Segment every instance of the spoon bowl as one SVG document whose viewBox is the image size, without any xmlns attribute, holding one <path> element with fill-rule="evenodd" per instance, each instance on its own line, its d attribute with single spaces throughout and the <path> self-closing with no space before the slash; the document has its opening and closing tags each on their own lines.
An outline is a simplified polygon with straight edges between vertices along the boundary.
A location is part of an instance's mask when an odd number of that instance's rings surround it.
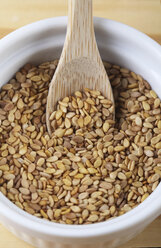
<svg viewBox="0 0 161 248">
<path fill-rule="evenodd" d="M 93 23 L 92 4 L 92 0 L 68 0 L 69 9 L 68 18 L 68 22 L 67 33 L 65 42 L 58 66 L 50 85 L 47 102 L 46 117 L 46 121 L 49 134 L 51 135 L 52 131 L 49 118 L 52 113 L 55 109 L 56 104 L 58 101 L 66 96 L 72 95 L 75 91 L 79 90 L 80 91 L 84 88 L 88 88 L 93 90 L 97 90 L 101 91 L 106 98 L 110 100 L 114 103 L 113 95 L 110 83 L 99 53 L 95 37 Z"/>
</svg>

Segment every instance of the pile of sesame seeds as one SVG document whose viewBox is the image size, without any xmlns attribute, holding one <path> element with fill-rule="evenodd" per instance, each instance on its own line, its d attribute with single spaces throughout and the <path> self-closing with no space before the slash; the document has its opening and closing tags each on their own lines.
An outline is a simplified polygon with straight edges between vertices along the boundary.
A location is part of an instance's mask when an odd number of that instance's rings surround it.
<svg viewBox="0 0 161 248">
<path fill-rule="evenodd" d="M 105 62 L 104 64 L 112 84 L 115 100 L 115 120 L 113 120 L 114 109 L 112 103 L 103 96 L 101 92 L 85 89 L 81 92 L 77 91 L 71 96 L 67 96 L 59 101 L 56 109 L 50 117 L 53 132 L 51 138 L 47 132 L 45 116 L 46 106 L 49 84 L 57 66 L 58 60 L 47 62 L 37 66 L 27 64 L 5 85 L 1 89 L 0 98 L 0 189 L 2 193 L 20 208 L 35 216 L 56 222 L 70 224 L 88 224 L 103 221 L 123 214 L 135 207 L 146 199 L 155 189 L 159 183 L 161 175 L 161 123 L 160 100 L 145 79 L 127 69 Z"/>
</svg>

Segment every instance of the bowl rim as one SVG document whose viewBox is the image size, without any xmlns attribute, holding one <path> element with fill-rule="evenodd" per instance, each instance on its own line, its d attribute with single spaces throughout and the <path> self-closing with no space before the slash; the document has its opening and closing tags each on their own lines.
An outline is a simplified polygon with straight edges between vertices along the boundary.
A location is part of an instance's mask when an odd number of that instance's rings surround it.
<svg viewBox="0 0 161 248">
<path fill-rule="evenodd" d="M 161 211 L 161 201 L 159 201 L 159 194 L 161 190 L 161 184 L 159 184 L 155 191 L 142 203 L 130 211 L 116 218 L 111 219 L 103 222 L 85 225 L 70 225 L 51 222 L 47 220 L 41 219 L 30 214 L 19 208 L 9 200 L 0 192 L 0 215 L 11 221 L 20 227 L 26 230 L 31 230 L 40 234 L 44 234 L 48 236 L 52 236 L 71 238 L 85 238 L 116 234 L 116 233 L 127 230 L 130 228 L 143 222 L 151 215 L 153 219 L 159 215 Z M 35 22 L 27 25 L 16 30 L 6 36 L 0 40 L 0 52 L 6 48 L 9 44 L 21 39 L 25 35 L 29 35 L 33 33 L 43 32 L 43 30 L 47 29 L 49 26 L 58 27 L 62 25 L 65 27 L 67 23 L 67 17 L 54 17 Z M 122 30 L 124 36 L 127 32 L 137 36 L 137 38 L 141 40 L 145 40 L 158 55 L 161 59 L 161 46 L 156 42 L 146 35 L 139 31 L 125 24 L 112 20 L 107 19 L 105 18 L 95 17 L 94 20 L 95 25 L 99 25 L 101 19 L 102 25 L 106 26 L 110 32 L 115 32 L 118 28 Z"/>
</svg>

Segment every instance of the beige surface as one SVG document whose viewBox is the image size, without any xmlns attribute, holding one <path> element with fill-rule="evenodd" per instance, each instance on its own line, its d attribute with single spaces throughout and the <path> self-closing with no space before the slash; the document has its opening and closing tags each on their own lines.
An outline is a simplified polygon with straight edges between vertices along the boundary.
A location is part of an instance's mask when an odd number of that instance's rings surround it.
<svg viewBox="0 0 161 248">
<path fill-rule="evenodd" d="M 104 17 L 120 21 L 133 27 L 136 28 L 150 36 L 161 44 L 161 2 L 158 0 L 93 0 L 94 4 L 94 15 L 97 16 Z M 26 24 L 42 19 L 55 16 L 66 15 L 67 13 L 67 0 L 0 0 L 0 38 L 6 35 L 12 31 Z M 121 248 L 150 247 L 161 247 L 161 217 L 159 217 L 142 233 L 134 239 L 127 244 L 122 246 Z M 1 224 L 0 227 L 0 248 L 32 248 L 31 246 L 18 239 L 4 228 Z"/>
<path fill-rule="evenodd" d="M 93 0 L 94 4 L 94 15 L 97 16 L 113 19 L 122 22 L 140 30 L 141 31 L 146 33 L 152 37 L 156 40 L 161 43 L 161 5 L 160 0 Z M 45 18 L 56 16 L 61 16 L 67 14 L 67 0 L 0 0 L 0 37 L 2 37 L 15 29 L 29 23 Z"/>
</svg>

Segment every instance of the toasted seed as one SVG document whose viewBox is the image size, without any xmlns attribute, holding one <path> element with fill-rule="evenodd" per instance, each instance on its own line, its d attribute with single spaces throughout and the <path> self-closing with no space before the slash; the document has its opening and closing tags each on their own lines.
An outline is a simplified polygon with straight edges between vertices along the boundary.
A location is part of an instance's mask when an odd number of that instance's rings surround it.
<svg viewBox="0 0 161 248">
<path fill-rule="evenodd" d="M 27 153 L 27 146 L 24 146 L 19 149 L 19 154 L 21 155 L 25 155 L 23 154 Z"/>
<path fill-rule="evenodd" d="M 123 144 L 125 148 L 129 147 L 130 144 L 128 138 L 127 140 L 125 137 L 124 142 Z"/>
<path fill-rule="evenodd" d="M 42 166 L 44 164 L 45 160 L 44 158 L 39 158 L 38 162 L 37 160 L 37 165 L 40 166 Z"/>
<path fill-rule="evenodd" d="M 29 184 L 27 180 L 26 179 L 22 179 L 21 182 L 22 186 L 25 188 L 29 188 Z"/>
<path fill-rule="evenodd" d="M 149 193 L 146 193 L 142 196 L 141 201 L 142 203 L 149 195 Z"/>
<path fill-rule="evenodd" d="M 46 174 L 50 174 L 51 174 L 55 173 L 55 169 L 53 168 L 48 168 L 44 170 L 44 173 L 47 173 L 45 174 L 44 175 L 45 176 L 46 175 L 47 177 L 49 176 L 47 175 Z"/>
<path fill-rule="evenodd" d="M 60 110 L 56 111 L 55 117 L 57 121 L 58 120 L 61 118 L 61 117 L 63 113 L 61 110 Z"/>
<path fill-rule="evenodd" d="M 83 141 L 84 140 L 83 137 L 78 135 L 79 136 L 74 136 L 72 139 L 73 141 L 79 144 L 81 144 Z"/>
<path fill-rule="evenodd" d="M 161 140 L 161 137 L 159 135 L 154 137 L 151 139 L 151 144 L 155 145 L 156 144 Z"/>
<path fill-rule="evenodd" d="M 104 181 L 105 182 L 101 182 L 100 184 L 100 188 L 101 187 L 108 190 L 112 188 L 112 184 Z"/>
<path fill-rule="evenodd" d="M 73 134 L 73 130 L 74 129 L 70 128 L 66 130 L 64 135 L 67 136 L 72 135 Z"/>
<path fill-rule="evenodd" d="M 81 211 L 80 207 L 76 206 L 71 206 L 71 210 L 75 213 L 79 213 Z"/>
<path fill-rule="evenodd" d="M 7 185 L 7 189 L 11 189 L 13 186 L 13 179 L 12 179 L 8 181 Z"/>
<path fill-rule="evenodd" d="M 153 176 L 152 174 L 151 181 L 153 183 L 159 180 L 160 176 L 159 174 L 154 174 Z"/>
<path fill-rule="evenodd" d="M 108 109 L 104 108 L 102 110 L 103 115 L 107 117 L 108 115 L 109 117 L 110 113 Z"/>
<path fill-rule="evenodd" d="M 104 123 L 103 126 L 103 130 L 105 133 L 109 130 L 110 126 L 109 123 Z"/>
<path fill-rule="evenodd" d="M 54 133 L 55 135 L 56 136 L 60 138 L 62 138 L 65 132 L 65 129 L 59 128 L 57 129 L 56 129 Z"/>
<path fill-rule="evenodd" d="M 157 94 L 152 90 L 151 89 L 150 94 L 154 99 L 157 98 Z"/>
<path fill-rule="evenodd" d="M 97 158 L 97 159 L 94 163 L 94 167 L 97 168 L 101 166 L 102 162 L 101 158 Z"/>
<path fill-rule="evenodd" d="M 136 125 L 138 126 L 142 126 L 142 121 L 140 117 L 138 115 L 135 120 Z"/>
<path fill-rule="evenodd" d="M 31 173 L 35 170 L 35 164 L 31 163 L 32 164 L 29 164 L 28 168 L 28 172 Z"/>
<path fill-rule="evenodd" d="M 84 123 L 83 125 L 84 121 L 83 123 L 83 118 L 81 116 L 78 120 L 78 125 L 81 127 L 83 127 Z"/>
<path fill-rule="evenodd" d="M 127 157 L 131 160 L 134 161 L 138 161 L 137 155 L 136 157 L 134 154 L 131 154 Z"/>
<path fill-rule="evenodd" d="M 153 151 L 149 150 L 144 150 L 145 155 L 149 157 L 153 157 L 154 154 Z"/>
<path fill-rule="evenodd" d="M 161 142 L 159 142 L 154 146 L 158 149 L 161 149 Z"/>
<path fill-rule="evenodd" d="M 78 198 L 81 200 L 86 199 L 88 196 L 88 192 L 82 192 L 84 193 L 80 193 Z"/>
<path fill-rule="evenodd" d="M 91 117 L 89 115 L 85 117 L 84 120 L 84 125 L 87 126 L 91 121 Z"/>
<path fill-rule="evenodd" d="M 8 120 L 12 123 L 14 120 L 14 115 L 11 111 L 8 116 Z"/>
<path fill-rule="evenodd" d="M 57 156 L 52 156 L 48 158 L 47 161 L 48 162 L 55 162 L 59 159 L 58 158 Z"/>
<path fill-rule="evenodd" d="M 95 131 L 98 136 L 103 137 L 104 137 L 104 131 L 103 133 L 102 129 L 96 129 Z"/>
<path fill-rule="evenodd" d="M 154 102 L 154 107 L 156 110 L 159 106 L 160 108 L 160 103 L 161 103 L 159 98 L 156 98 Z"/>
<path fill-rule="evenodd" d="M 98 219 L 98 215 L 94 214 L 92 216 L 91 214 L 88 218 L 88 221 L 92 222 L 96 222 Z"/>
<path fill-rule="evenodd" d="M 88 103 L 92 105 L 95 105 L 95 103 L 91 98 L 87 98 L 86 101 Z"/>
<path fill-rule="evenodd" d="M 126 177 L 124 173 L 120 172 L 119 172 L 117 176 L 118 176 L 118 178 L 122 180 L 126 180 Z"/>
<path fill-rule="evenodd" d="M 13 174 L 5 174 L 4 176 L 3 174 L 3 178 L 7 180 L 15 179 L 15 175 Z M 1 177 L 2 176 L 2 172 L 1 170 L 0 173 Z"/>
<path fill-rule="evenodd" d="M 150 106 L 147 102 L 143 101 L 143 104 L 142 102 L 144 110 L 149 111 L 150 110 Z"/>
<path fill-rule="evenodd" d="M 76 97 L 82 98 L 82 93 L 79 91 L 77 91 L 74 93 Z"/>
<path fill-rule="evenodd" d="M 71 180 L 64 178 L 63 181 L 66 186 L 71 186 L 72 182 L 71 184 Z"/>
<path fill-rule="evenodd" d="M 142 177 L 144 172 L 143 171 L 142 167 L 139 167 L 138 170 L 138 174 L 141 178 Z"/>
<path fill-rule="evenodd" d="M 24 103 L 22 99 L 20 98 L 17 103 L 18 110 L 19 109 L 23 109 L 24 107 Z"/>
<path fill-rule="evenodd" d="M 71 123 L 70 119 L 66 118 L 65 119 L 65 126 L 66 128 L 70 128 L 71 127 Z"/>
<path fill-rule="evenodd" d="M 141 187 L 142 185 L 142 183 L 138 181 L 137 181 L 133 183 L 133 186 L 136 187 Z"/>
<path fill-rule="evenodd" d="M 69 112 L 66 114 L 66 118 L 69 118 L 70 119 L 75 116 L 75 112 Z"/>
<path fill-rule="evenodd" d="M 19 189 L 21 193 L 25 195 L 29 195 L 30 193 L 29 189 L 21 187 Z"/>
<path fill-rule="evenodd" d="M 8 149 L 10 154 L 12 154 L 12 155 L 16 153 L 14 152 L 16 152 L 14 147 L 9 146 Z"/>
</svg>

